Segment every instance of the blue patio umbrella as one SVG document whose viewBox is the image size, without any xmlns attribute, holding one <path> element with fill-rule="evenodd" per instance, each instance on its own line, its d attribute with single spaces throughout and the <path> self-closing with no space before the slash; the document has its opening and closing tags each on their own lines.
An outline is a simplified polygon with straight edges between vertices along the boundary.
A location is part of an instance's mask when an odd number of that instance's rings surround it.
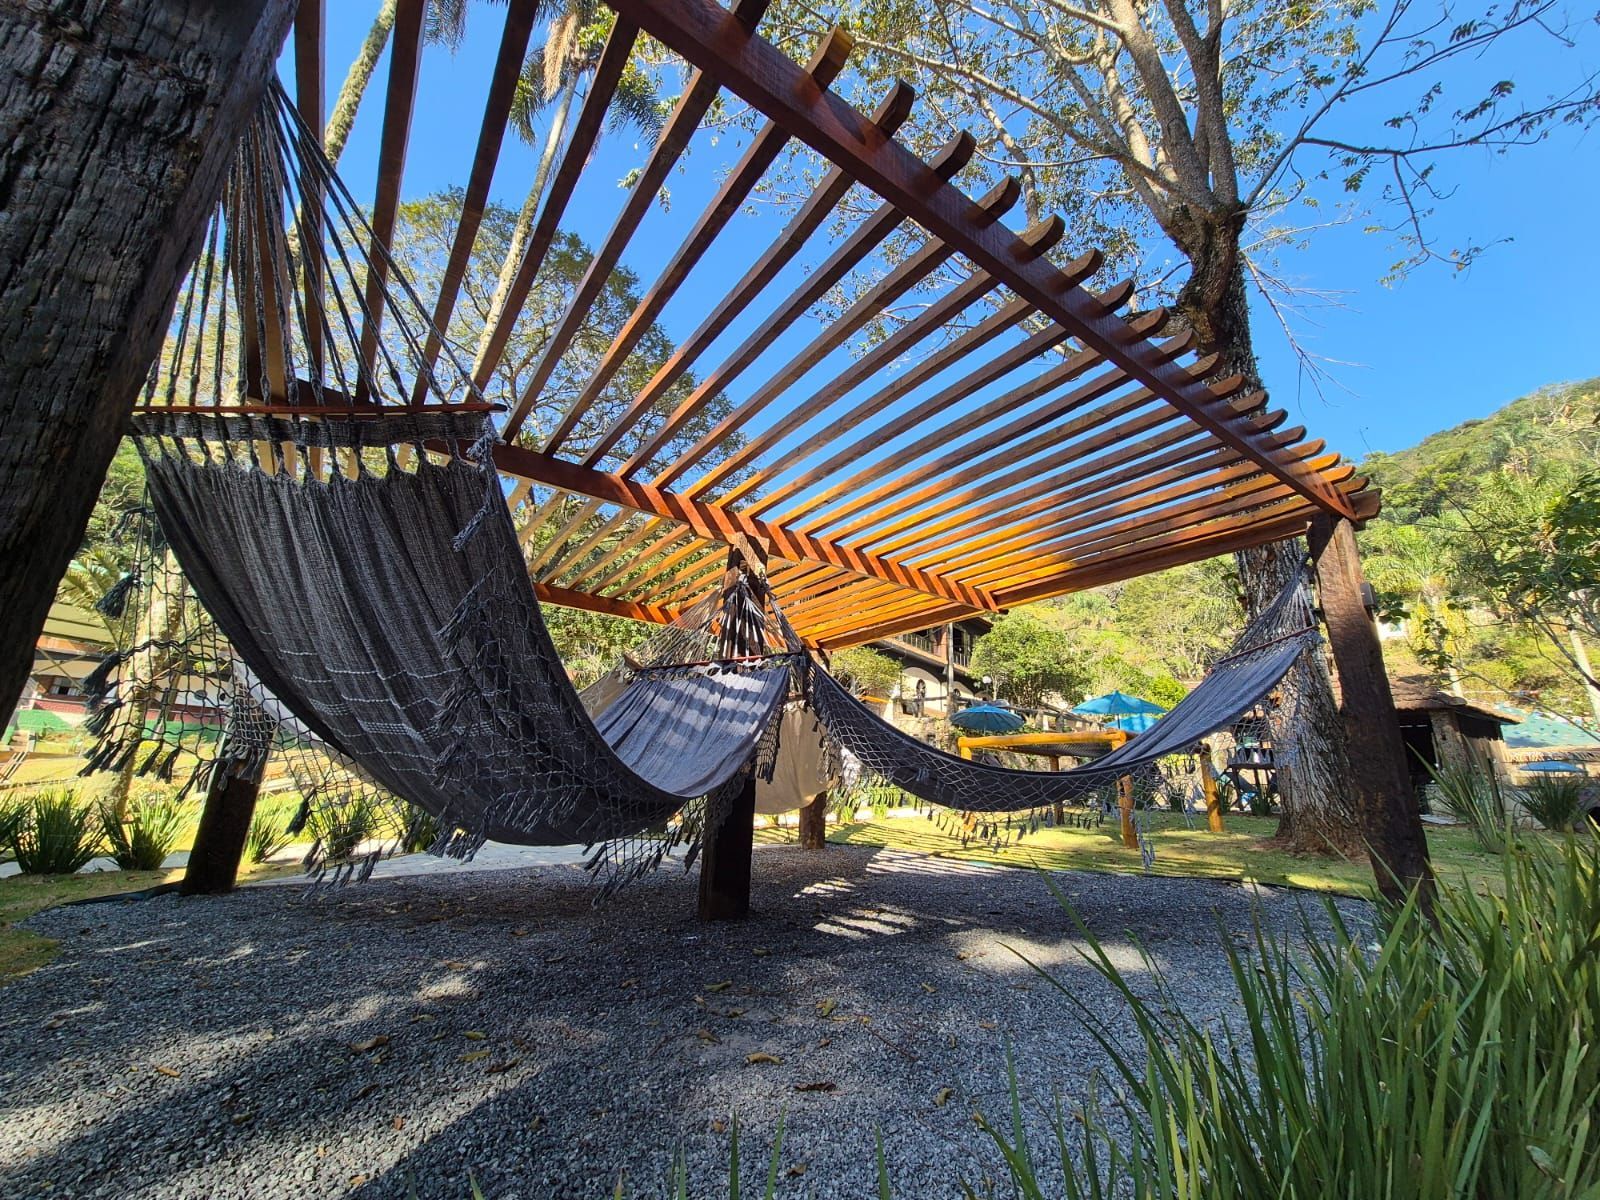
<svg viewBox="0 0 1600 1200">
<path fill-rule="evenodd" d="M 1583 768 L 1573 763 L 1551 760 L 1544 760 L 1527 763 L 1518 764 L 1517 769 L 1525 772 L 1555 774 L 1571 774 L 1582 775 L 1586 773 Z"/>
<path fill-rule="evenodd" d="M 1025 721 L 1021 715 L 1008 708 L 993 704 L 985 703 L 971 706 L 954 714 L 951 718 L 952 725 L 970 732 L 988 734 L 1012 734 L 1024 727 Z"/>
<path fill-rule="evenodd" d="M 1112 718 L 1107 724 L 1131 734 L 1135 734 L 1145 731 L 1157 723 L 1158 717 L 1148 713 L 1135 713 Z"/>
<path fill-rule="evenodd" d="M 1159 715 L 1166 713 L 1167 709 L 1148 701 L 1117 690 L 1086 701 L 1071 710 L 1075 713 L 1082 715 L 1106 716 Z"/>
</svg>

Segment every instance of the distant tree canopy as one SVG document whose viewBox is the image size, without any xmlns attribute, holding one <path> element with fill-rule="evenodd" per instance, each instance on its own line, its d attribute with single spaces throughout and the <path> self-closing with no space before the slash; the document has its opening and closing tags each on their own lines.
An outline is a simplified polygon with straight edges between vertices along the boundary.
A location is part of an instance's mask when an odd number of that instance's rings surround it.
<svg viewBox="0 0 1600 1200">
<path fill-rule="evenodd" d="M 1361 535 L 1368 570 L 1385 616 L 1404 625 L 1407 642 L 1385 648 L 1395 672 L 1421 671 L 1460 691 L 1507 693 L 1518 702 L 1570 710 L 1581 707 L 1584 677 L 1576 647 L 1600 644 L 1600 427 L 1600 379 L 1548 388 L 1513 402 L 1489 417 L 1447 429 L 1400 453 L 1373 455 L 1363 467 L 1384 490 L 1384 510 Z"/>
<path fill-rule="evenodd" d="M 901 679 L 901 666 L 895 659 L 868 646 L 855 646 L 836 651 L 831 657 L 831 673 L 855 694 L 887 697 Z"/>
<path fill-rule="evenodd" d="M 972 674 L 992 677 L 994 696 L 1027 707 L 1040 706 L 1056 695 L 1072 703 L 1080 699 L 1090 679 L 1084 656 L 1063 630 L 1029 609 L 1020 609 L 998 616 L 990 630 L 976 640 L 969 668 Z"/>
</svg>

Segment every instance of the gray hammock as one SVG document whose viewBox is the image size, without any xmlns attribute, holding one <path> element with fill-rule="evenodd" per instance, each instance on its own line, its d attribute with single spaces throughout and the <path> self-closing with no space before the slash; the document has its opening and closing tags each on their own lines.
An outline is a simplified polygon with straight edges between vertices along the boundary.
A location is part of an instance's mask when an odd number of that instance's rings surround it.
<svg viewBox="0 0 1600 1200">
<path fill-rule="evenodd" d="M 1192 692 L 1150 728 L 1116 749 L 1080 767 L 1058 772 L 1016 770 L 950 755 L 894 727 L 871 712 L 825 671 L 814 671 L 811 681 L 811 703 L 830 740 L 858 760 L 863 773 L 882 779 L 929 803 L 964 812 L 1017 812 L 1080 801 L 1111 786 L 1119 779 L 1151 771 L 1162 758 L 1189 752 L 1195 745 L 1252 709 L 1277 685 L 1301 651 L 1318 639 L 1305 583 L 1296 579 L 1239 635 L 1230 651 Z"/>
<path fill-rule="evenodd" d="M 597 720 L 587 714 L 544 627 L 496 475 L 467 457 L 483 429 L 479 414 L 398 414 L 359 420 L 306 422 L 261 417 L 141 414 L 134 425 L 156 513 L 185 574 L 234 650 L 270 693 L 312 733 L 388 790 L 435 815 L 455 835 L 447 850 L 467 854 L 485 839 L 524 844 L 596 843 L 662 825 L 691 800 L 714 793 L 750 768 L 789 694 L 797 655 L 782 653 L 745 662 L 641 670 Z M 247 447 L 288 442 L 308 456 L 313 432 L 319 449 L 414 443 L 417 465 L 402 470 L 390 449 L 383 467 L 320 479 L 260 468 Z M 432 462 L 423 444 L 451 447 L 445 463 Z M 751 602 L 740 583 L 735 602 Z"/>
</svg>

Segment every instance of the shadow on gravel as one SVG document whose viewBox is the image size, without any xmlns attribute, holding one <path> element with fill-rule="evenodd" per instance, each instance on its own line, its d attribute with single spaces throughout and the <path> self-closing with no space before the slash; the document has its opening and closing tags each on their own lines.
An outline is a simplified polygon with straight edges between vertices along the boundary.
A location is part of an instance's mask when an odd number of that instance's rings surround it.
<svg viewBox="0 0 1600 1200">
<path fill-rule="evenodd" d="M 639 1195 L 652 1196 L 677 1150 L 707 1195 L 725 1175 L 732 1113 L 740 1117 L 753 1178 L 782 1115 L 786 1195 L 873 1195 L 873 1130 L 880 1127 L 900 1196 L 951 1197 L 999 1169 L 971 1113 L 1003 1111 L 1008 1037 L 1040 1137 L 1051 1097 L 1081 1093 L 1100 1054 L 1060 997 L 1007 947 L 1024 951 L 1116 1019 L 1111 994 L 1075 955 L 1075 931 L 1041 878 L 1031 873 L 835 846 L 821 854 L 766 849 L 757 857 L 756 916 L 740 925 L 705 927 L 693 920 L 694 876 L 662 872 L 598 910 L 580 872 L 561 868 L 376 882 L 315 900 L 292 888 L 253 889 L 219 901 L 162 900 L 42 914 L 33 924 L 64 942 L 58 962 L 5 988 L 0 1030 L 0 1193 L 170 1197 L 363 1196 L 467 1197 L 469 1171 L 489 1197 L 609 1196 L 619 1176 Z M 1059 876 L 1084 921 L 1140 970 L 1124 930 L 1153 948 L 1201 1015 L 1226 1011 L 1225 979 L 1214 913 L 1233 931 L 1249 928 L 1251 902 L 1238 888 L 1110 876 Z M 1294 910 L 1282 902 L 1267 917 L 1287 929 Z"/>
</svg>

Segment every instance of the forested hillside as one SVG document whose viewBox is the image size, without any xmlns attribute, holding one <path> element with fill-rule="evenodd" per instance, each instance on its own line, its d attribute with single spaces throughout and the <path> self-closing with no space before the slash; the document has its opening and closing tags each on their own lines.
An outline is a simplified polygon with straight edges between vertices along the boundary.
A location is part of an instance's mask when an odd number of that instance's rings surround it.
<svg viewBox="0 0 1600 1200">
<path fill-rule="evenodd" d="M 1586 715 L 1585 677 L 1594 675 L 1584 660 L 1600 653 L 1600 379 L 1551 386 L 1511 402 L 1487 418 L 1469 421 L 1432 435 L 1408 450 L 1371 456 L 1362 468 L 1384 492 L 1383 512 L 1362 535 L 1367 571 L 1391 619 L 1403 625 L 1407 637 L 1385 645 L 1394 672 L 1422 672 L 1463 694 Z"/>
</svg>

